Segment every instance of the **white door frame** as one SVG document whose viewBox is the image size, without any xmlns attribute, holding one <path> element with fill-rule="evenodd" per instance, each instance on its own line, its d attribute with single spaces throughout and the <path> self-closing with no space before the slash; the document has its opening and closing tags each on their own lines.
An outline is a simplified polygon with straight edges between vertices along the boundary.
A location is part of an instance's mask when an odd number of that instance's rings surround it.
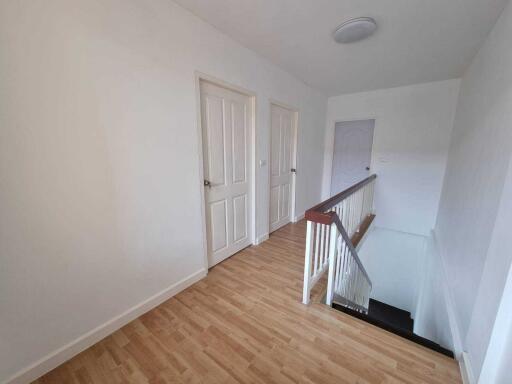
<svg viewBox="0 0 512 384">
<path fill-rule="evenodd" d="M 251 244 L 255 244 L 256 234 L 256 145 L 256 93 L 246 89 L 206 74 L 196 71 L 195 74 L 196 100 L 197 125 L 199 177 L 198 182 L 200 193 L 200 198 L 202 229 L 202 238 L 204 266 L 206 272 L 209 268 L 207 234 L 206 209 L 204 181 L 203 144 L 203 136 L 201 114 L 201 98 L 200 83 L 204 81 L 215 85 L 247 96 L 251 99 L 253 114 L 250 133 L 251 135 L 251 146 L 252 152 L 249 166 L 251 167 L 252 171 L 250 191 L 251 195 L 250 202 L 250 209 L 252 213 L 252 229 L 249 235 Z"/>
<path fill-rule="evenodd" d="M 330 197 L 332 178 L 332 163 L 334 155 L 334 143 L 337 123 L 349 122 L 365 120 L 375 120 L 372 143 L 370 166 L 370 174 L 373 168 L 375 136 L 378 118 L 377 116 L 373 115 L 365 116 L 353 116 L 345 118 L 339 118 L 331 121 L 328 125 L 330 131 L 326 132 L 326 140 L 325 144 L 326 152 L 326 156 L 324 160 L 323 186 L 322 191 L 322 199 L 324 200 Z"/>
<path fill-rule="evenodd" d="M 268 146 L 269 150 L 268 163 L 268 203 L 268 234 L 270 234 L 270 210 L 271 188 L 271 171 L 270 169 L 272 141 L 272 135 L 271 131 L 272 127 L 272 115 L 271 111 L 273 105 L 289 110 L 294 115 L 294 129 L 292 141 L 293 148 L 292 151 L 292 167 L 297 169 L 298 147 L 299 114 L 299 110 L 296 108 L 281 102 L 277 101 L 274 99 L 269 99 L 269 139 Z M 299 220 L 296 216 L 296 194 L 297 172 L 295 172 L 292 177 L 291 206 L 291 210 L 290 214 L 291 218 L 291 222 L 296 222 Z"/>
</svg>

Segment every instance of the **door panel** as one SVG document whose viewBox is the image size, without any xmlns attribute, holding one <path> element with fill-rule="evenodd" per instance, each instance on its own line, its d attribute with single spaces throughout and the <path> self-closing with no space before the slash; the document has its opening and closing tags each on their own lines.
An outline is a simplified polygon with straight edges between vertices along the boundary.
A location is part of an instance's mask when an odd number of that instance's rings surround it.
<svg viewBox="0 0 512 384">
<path fill-rule="evenodd" d="M 251 98 L 233 91 L 205 82 L 200 82 L 201 100 L 201 123 L 203 134 L 203 147 L 204 177 L 210 184 L 205 186 L 205 199 L 206 211 L 208 258 L 210 267 L 216 264 L 247 246 L 251 243 L 250 234 L 252 230 L 252 213 L 250 205 L 251 199 L 251 171 L 250 162 L 252 147 L 251 136 L 250 132 L 253 112 Z"/>
<path fill-rule="evenodd" d="M 281 114 L 281 165 L 280 174 L 284 175 L 290 172 L 291 166 L 291 147 L 292 141 L 291 135 L 292 123 L 290 113 L 286 114 Z"/>
<path fill-rule="evenodd" d="M 246 131 L 247 128 L 245 123 L 246 119 L 245 114 L 245 105 L 238 103 L 232 103 L 232 113 L 233 121 L 231 126 L 233 151 L 232 155 L 233 157 L 233 183 L 246 182 L 246 143 L 247 145 L 246 136 L 247 136 Z"/>
<path fill-rule="evenodd" d="M 270 195 L 270 230 L 271 232 L 277 229 L 291 221 L 292 208 L 294 175 L 291 170 L 295 165 L 295 150 L 296 120 L 294 112 L 272 104 L 271 109 L 271 151 L 270 172 L 271 176 Z"/>
<path fill-rule="evenodd" d="M 216 252 L 223 249 L 227 246 L 227 239 L 228 235 L 227 230 L 227 209 L 226 200 L 214 202 L 210 203 L 210 218 L 211 238 L 212 250 Z"/>
<path fill-rule="evenodd" d="M 279 221 L 279 191 L 280 187 L 279 185 L 277 186 L 271 187 L 270 200 L 270 222 L 271 226 Z"/>
<path fill-rule="evenodd" d="M 233 216 L 234 218 L 234 242 L 238 242 L 246 238 L 247 238 L 247 215 L 246 217 L 247 209 L 247 195 L 242 195 L 234 198 L 233 200 L 234 212 Z"/>
<path fill-rule="evenodd" d="M 375 120 L 362 120 L 358 121 L 337 122 L 335 126 L 335 137 L 331 183 L 331 196 L 337 194 L 369 176 L 373 138 Z"/>
<path fill-rule="evenodd" d="M 278 177 L 280 174 L 281 165 L 280 160 L 281 131 L 280 126 L 280 115 L 273 110 L 272 111 L 272 116 L 271 139 L 271 164 L 270 168 L 272 177 Z"/>
<path fill-rule="evenodd" d="M 290 200 L 291 188 L 290 184 L 282 184 L 281 187 L 282 194 L 281 199 L 281 203 L 280 205 L 281 211 L 280 213 L 282 218 L 289 218 L 290 216 Z"/>
<path fill-rule="evenodd" d="M 225 154 L 224 115 L 223 111 L 224 107 L 224 103 L 222 99 L 218 97 L 208 95 L 206 99 L 206 114 L 208 130 L 206 132 L 207 137 L 208 159 L 208 167 L 205 175 L 212 183 L 219 184 L 225 184 Z"/>
</svg>

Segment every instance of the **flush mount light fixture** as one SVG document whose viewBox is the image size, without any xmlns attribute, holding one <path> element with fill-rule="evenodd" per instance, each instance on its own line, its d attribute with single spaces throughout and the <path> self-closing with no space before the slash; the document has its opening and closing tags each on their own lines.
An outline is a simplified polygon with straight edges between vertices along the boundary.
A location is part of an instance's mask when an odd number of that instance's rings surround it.
<svg viewBox="0 0 512 384">
<path fill-rule="evenodd" d="M 361 17 L 349 20 L 341 24 L 336 30 L 333 35 L 335 41 L 339 43 L 350 43 L 358 41 L 366 38 L 370 36 L 374 33 L 377 28 L 377 25 L 374 19 L 369 17 Z"/>
</svg>

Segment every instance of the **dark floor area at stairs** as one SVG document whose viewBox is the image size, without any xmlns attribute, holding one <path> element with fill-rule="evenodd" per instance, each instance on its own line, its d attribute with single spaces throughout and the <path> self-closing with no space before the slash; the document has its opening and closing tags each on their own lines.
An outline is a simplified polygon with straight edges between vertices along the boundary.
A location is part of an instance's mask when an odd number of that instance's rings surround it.
<svg viewBox="0 0 512 384">
<path fill-rule="evenodd" d="M 413 333 L 414 323 L 410 313 L 406 311 L 370 298 L 368 314 L 364 314 L 350 309 L 342 305 L 334 303 L 332 307 L 336 309 L 391 332 L 435 351 L 452 358 L 454 357 L 453 352 L 445 348 L 434 342 Z"/>
<path fill-rule="evenodd" d="M 413 332 L 414 322 L 411 316 L 410 312 L 403 310 L 373 299 L 370 299 L 368 316 L 374 318 L 378 319 L 387 323 L 393 326 L 401 329 L 405 331 Z"/>
</svg>

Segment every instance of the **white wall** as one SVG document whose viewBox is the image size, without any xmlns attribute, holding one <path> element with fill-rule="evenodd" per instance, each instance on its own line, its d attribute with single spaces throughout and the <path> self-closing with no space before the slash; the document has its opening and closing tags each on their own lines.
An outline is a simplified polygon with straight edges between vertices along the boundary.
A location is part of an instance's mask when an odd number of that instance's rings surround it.
<svg viewBox="0 0 512 384">
<path fill-rule="evenodd" d="M 445 282 L 440 265 L 440 258 L 435 241 L 431 236 L 427 237 L 376 227 L 372 227 L 361 246 L 359 256 L 372 281 L 372 287 L 371 298 L 378 300 L 409 312 L 414 320 L 414 333 L 437 343 L 451 350 L 456 349 L 452 338 L 449 315 L 447 311 L 445 293 Z"/>
<path fill-rule="evenodd" d="M 510 369 L 510 361 L 512 361 L 512 327 L 509 326 L 508 333 L 501 336 L 505 338 L 505 342 L 503 352 L 500 356 L 499 365 L 497 372 L 495 384 L 510 384 L 512 381 L 512 373 Z M 480 381 L 482 384 L 487 381 Z"/>
<path fill-rule="evenodd" d="M 509 267 L 508 277 L 505 286 L 493 328 L 492 333 L 486 353 L 479 380 L 479 383 L 483 384 L 487 383 L 508 384 L 512 382 L 512 372 L 510 368 L 510 361 L 512 361 L 512 267 Z M 509 247 L 512 240 L 509 235 L 507 243 Z"/>
<path fill-rule="evenodd" d="M 378 174 L 375 202 L 377 212 L 376 225 L 380 227 L 428 236 L 434 226 L 442 185 L 459 83 L 458 79 L 446 81 L 332 97 L 328 101 L 328 105 L 323 196 L 328 196 L 331 173 L 333 140 L 335 122 L 376 118 L 372 156 L 371 173 Z"/>
<path fill-rule="evenodd" d="M 456 351 L 458 347 L 453 339 L 450 324 L 451 319 L 447 309 L 446 285 L 439 254 L 435 240 L 432 236 L 426 237 L 372 226 L 361 245 L 359 256 L 372 281 L 372 287 L 371 298 L 410 312 L 414 322 L 414 333 L 435 342 L 448 349 Z"/>
<path fill-rule="evenodd" d="M 169 0 L 19 0 L 0 3 L 0 382 L 138 304 L 187 278 L 195 280 L 204 274 L 197 118 L 196 70 L 255 92 L 257 96 L 257 159 L 268 159 L 270 97 L 299 109 L 298 181 L 297 213 L 319 201 L 325 125 L 326 98 L 247 49 L 242 47 Z M 257 235 L 264 235 L 268 230 L 268 168 L 257 169 Z"/>
<path fill-rule="evenodd" d="M 450 325 L 451 318 L 448 312 L 448 303 L 446 283 L 446 279 L 443 273 L 440 256 L 434 236 L 429 236 L 425 241 L 425 245 L 424 254 L 420 263 L 420 269 L 418 281 L 416 304 L 414 311 L 414 333 L 433 341 L 450 350 L 457 351 L 460 346 L 454 342 Z"/>
<path fill-rule="evenodd" d="M 465 346 L 468 350 L 470 361 L 477 375 L 491 349 L 490 343 L 491 335 L 500 339 L 506 337 L 507 332 L 512 332 L 512 307 L 507 302 L 512 300 L 512 289 L 508 288 L 508 297 L 504 292 L 504 288 L 508 279 L 512 279 L 511 269 L 512 257 L 512 239 L 510 227 L 512 220 L 512 158 L 510 158 L 508 171 L 498 208 L 495 222 L 486 256 L 478 291 L 475 301 L 467 334 Z M 504 319 L 498 321 L 499 311 Z M 497 325 L 500 321 L 509 325 Z M 508 372 L 511 367 L 507 367 Z M 502 309 L 499 310 L 501 304 Z"/>
<path fill-rule="evenodd" d="M 510 221 L 503 223 L 496 219 L 498 213 L 504 210 L 506 200 L 510 200 L 510 193 L 504 193 L 504 187 L 512 149 L 512 51 L 509 46 L 512 33 L 512 8 L 509 4 L 483 46 L 462 78 L 458 104 L 436 230 L 451 292 L 454 299 L 458 333 L 468 354 L 471 367 L 476 378 L 479 376 L 505 282 L 511 255 L 510 248 L 503 247 L 502 241 L 510 236 Z"/>
<path fill-rule="evenodd" d="M 414 315 L 419 287 L 421 280 L 421 274 L 420 267 L 423 263 L 425 237 L 382 228 L 374 227 L 369 233 L 362 244 L 358 254 L 372 282 L 371 298 L 410 312 Z"/>
</svg>

